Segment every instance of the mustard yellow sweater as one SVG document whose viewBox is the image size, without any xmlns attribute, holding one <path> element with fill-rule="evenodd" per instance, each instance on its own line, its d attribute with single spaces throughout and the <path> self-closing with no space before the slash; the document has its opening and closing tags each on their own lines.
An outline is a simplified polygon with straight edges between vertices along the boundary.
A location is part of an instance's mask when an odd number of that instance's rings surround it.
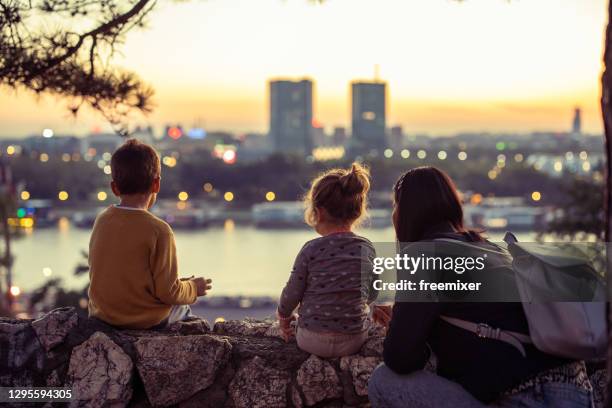
<svg viewBox="0 0 612 408">
<path fill-rule="evenodd" d="M 90 283 L 89 292 L 89 315 L 100 319 L 112 325 L 125 328 L 142 329 L 149 328 L 158 324 L 168 316 L 172 305 L 193 304 L 197 298 L 197 291 L 194 283 L 190 281 L 182 281 L 178 279 L 176 250 L 173 233 L 169 225 L 146 210 L 120 208 L 112 206 L 102 212 L 96 219 L 90 241 L 89 250 Z"/>
</svg>

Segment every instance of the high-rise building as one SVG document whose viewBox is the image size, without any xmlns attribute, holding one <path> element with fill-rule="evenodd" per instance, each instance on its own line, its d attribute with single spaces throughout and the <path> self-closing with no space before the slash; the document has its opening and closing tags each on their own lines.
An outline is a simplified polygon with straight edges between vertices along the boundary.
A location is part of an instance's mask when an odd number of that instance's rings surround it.
<svg viewBox="0 0 612 408">
<path fill-rule="evenodd" d="M 279 80 L 270 81 L 270 124 L 269 133 L 274 151 L 293 153 L 310 154 L 313 148 L 312 133 L 313 101 L 312 95 L 313 91 L 313 84 L 311 80 L 304 79 L 299 81 Z"/>
<path fill-rule="evenodd" d="M 325 133 L 324 127 L 319 123 L 313 120 L 312 129 L 312 139 L 313 147 L 317 147 L 326 146 L 328 143 L 328 138 Z"/>
<path fill-rule="evenodd" d="M 347 139 L 347 135 L 345 127 L 335 127 L 333 131 L 332 141 L 333 145 L 338 146 L 344 146 L 345 143 Z"/>
<path fill-rule="evenodd" d="M 351 149 L 357 152 L 369 152 L 373 150 L 382 151 L 386 146 L 385 134 L 386 132 L 386 83 L 381 81 L 360 81 L 352 83 L 351 87 L 352 93 L 352 132 Z"/>
<path fill-rule="evenodd" d="M 404 136 L 403 129 L 401 125 L 392 126 L 389 133 L 389 146 L 394 149 L 399 149 L 404 147 Z"/>
<path fill-rule="evenodd" d="M 574 117 L 572 127 L 572 133 L 577 135 L 581 134 L 581 108 L 577 107 L 574 112 Z"/>
</svg>

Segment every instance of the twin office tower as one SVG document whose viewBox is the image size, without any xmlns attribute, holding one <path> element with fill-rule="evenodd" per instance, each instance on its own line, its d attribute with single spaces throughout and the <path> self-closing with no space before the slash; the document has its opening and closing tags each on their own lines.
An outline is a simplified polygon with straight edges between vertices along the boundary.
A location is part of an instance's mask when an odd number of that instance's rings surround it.
<svg viewBox="0 0 612 408">
<path fill-rule="evenodd" d="M 313 81 L 306 79 L 297 81 L 285 80 L 270 80 L 270 125 L 269 134 L 275 151 L 302 154 L 310 154 L 313 148 Z M 382 151 L 386 145 L 385 139 L 386 127 L 386 83 L 379 81 L 356 81 L 351 84 L 352 122 L 352 134 L 348 148 L 354 153 L 365 153 L 373 150 Z"/>
</svg>

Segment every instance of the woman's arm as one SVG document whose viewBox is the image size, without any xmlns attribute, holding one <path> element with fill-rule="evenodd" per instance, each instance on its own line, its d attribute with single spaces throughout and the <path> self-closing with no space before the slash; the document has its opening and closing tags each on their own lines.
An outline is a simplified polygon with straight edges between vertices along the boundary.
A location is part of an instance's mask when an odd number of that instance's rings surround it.
<svg viewBox="0 0 612 408">
<path fill-rule="evenodd" d="M 385 341 L 383 355 L 385 364 L 394 371 L 400 374 L 407 374 L 422 369 L 429 358 L 429 349 L 427 345 L 427 341 L 434 325 L 440 316 L 442 304 L 434 302 L 427 303 L 405 302 L 396 302 L 393 308 L 392 317 Z"/>
</svg>

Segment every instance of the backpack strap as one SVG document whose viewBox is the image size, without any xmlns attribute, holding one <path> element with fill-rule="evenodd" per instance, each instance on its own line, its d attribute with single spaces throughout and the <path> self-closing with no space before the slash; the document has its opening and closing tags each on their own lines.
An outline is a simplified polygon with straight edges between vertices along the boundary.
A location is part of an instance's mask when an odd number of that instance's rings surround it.
<svg viewBox="0 0 612 408">
<path fill-rule="evenodd" d="M 509 245 L 515 243 L 519 242 L 518 241 L 517 237 L 511 232 L 507 231 L 505 234 L 503 239 L 505 243 Z"/>
<path fill-rule="evenodd" d="M 526 352 L 523 343 L 532 344 L 531 338 L 527 335 L 516 332 L 502 330 L 498 328 L 494 328 L 487 324 L 483 323 L 476 323 L 456 318 L 445 316 L 440 316 L 440 319 L 452 325 L 476 334 L 478 337 L 492 339 L 502 341 L 513 346 L 521 353 L 523 357 L 526 357 Z"/>
</svg>

